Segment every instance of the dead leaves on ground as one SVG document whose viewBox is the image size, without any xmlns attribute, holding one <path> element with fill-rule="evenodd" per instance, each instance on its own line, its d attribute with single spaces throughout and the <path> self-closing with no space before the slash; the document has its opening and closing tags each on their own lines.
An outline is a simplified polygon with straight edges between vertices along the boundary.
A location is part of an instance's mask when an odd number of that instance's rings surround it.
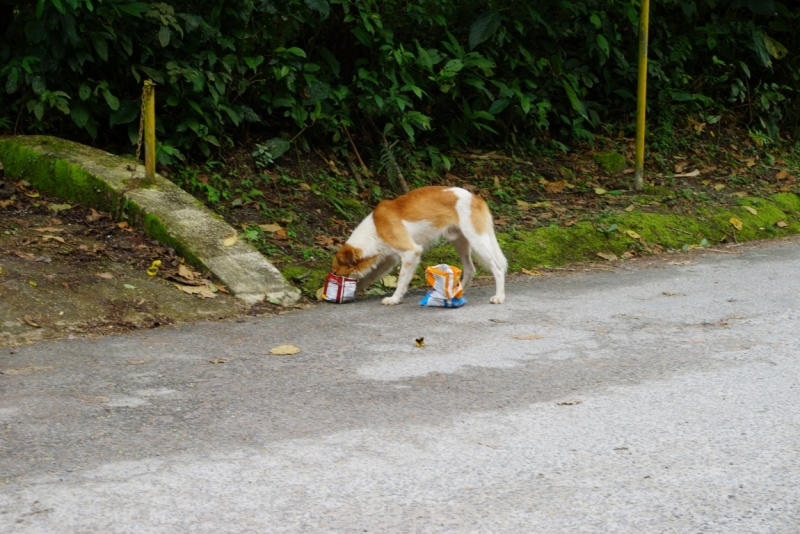
<svg viewBox="0 0 800 534">
<path fill-rule="evenodd" d="M 293 345 L 280 345 L 269 350 L 271 354 L 280 356 L 287 355 L 292 355 L 300 353 L 301 351 L 299 348 Z"/>
</svg>

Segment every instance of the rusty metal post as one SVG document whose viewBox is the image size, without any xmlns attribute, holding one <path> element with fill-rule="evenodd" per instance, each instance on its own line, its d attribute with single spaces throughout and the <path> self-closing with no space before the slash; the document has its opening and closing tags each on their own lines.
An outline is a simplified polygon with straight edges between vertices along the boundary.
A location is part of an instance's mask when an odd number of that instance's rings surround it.
<svg viewBox="0 0 800 534">
<path fill-rule="evenodd" d="M 643 161 L 644 157 L 646 124 L 645 120 L 646 110 L 647 57 L 648 53 L 649 7 L 649 0 L 641 0 L 641 12 L 639 26 L 638 86 L 637 97 L 637 123 L 635 149 L 635 162 L 634 189 L 640 192 L 643 188 Z"/>
<path fill-rule="evenodd" d="M 147 79 L 144 83 L 144 134 L 145 156 L 145 175 L 144 184 L 149 185 L 154 185 L 155 180 L 156 145 L 155 126 L 155 83 Z"/>
</svg>

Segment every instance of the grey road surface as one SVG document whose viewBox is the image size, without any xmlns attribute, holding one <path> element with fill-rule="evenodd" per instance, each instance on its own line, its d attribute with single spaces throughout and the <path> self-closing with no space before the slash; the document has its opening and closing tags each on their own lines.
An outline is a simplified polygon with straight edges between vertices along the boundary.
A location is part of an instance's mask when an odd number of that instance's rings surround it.
<svg viewBox="0 0 800 534">
<path fill-rule="evenodd" d="M 650 266 L 541 278 L 509 285 L 506 305 L 489 305 L 490 287 L 468 290 L 469 305 L 457 310 L 423 309 L 412 294 L 401 307 L 387 308 L 372 300 L 264 318 L 145 331 L 119 337 L 44 343 L 0 352 L 0 532 L 51 533 L 108 532 L 205 533 L 272 532 L 797 533 L 800 523 L 800 240 L 729 249 L 727 254 L 667 256 Z M 295 356 L 271 356 L 268 349 L 288 342 L 303 350 Z M 427 346 L 418 349 L 413 341 L 422 335 Z"/>
</svg>

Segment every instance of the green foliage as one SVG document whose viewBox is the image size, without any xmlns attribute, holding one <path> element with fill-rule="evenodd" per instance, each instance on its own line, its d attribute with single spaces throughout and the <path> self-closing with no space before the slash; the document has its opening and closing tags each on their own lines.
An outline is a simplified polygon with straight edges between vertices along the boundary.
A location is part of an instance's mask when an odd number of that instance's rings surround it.
<svg viewBox="0 0 800 534">
<path fill-rule="evenodd" d="M 50 132 L 125 150 L 137 141 L 142 81 L 149 78 L 156 82 L 159 159 L 164 164 L 198 152 L 208 157 L 240 136 L 273 137 L 281 130 L 283 139 L 302 132 L 299 141 L 316 140 L 345 146 L 344 125 L 359 139 L 383 142 L 379 132 L 410 146 L 438 147 L 477 144 L 511 145 L 525 150 L 545 138 L 560 146 L 570 138 L 589 142 L 602 123 L 625 123 L 633 109 L 636 72 L 638 6 L 629 0 L 507 2 L 461 1 L 292 0 L 212 2 L 141 2 L 134 0 L 41 0 L 29 3 L 0 0 L 0 127 L 21 132 Z M 800 12 L 772 0 L 665 0 L 652 7 L 649 82 L 651 107 L 719 114 L 732 110 L 773 142 L 799 119 L 800 39 L 794 29 L 800 22 Z M 268 143 L 259 146 L 256 158 L 267 166 L 278 154 Z M 449 166 L 438 151 L 428 153 L 434 168 Z"/>
</svg>

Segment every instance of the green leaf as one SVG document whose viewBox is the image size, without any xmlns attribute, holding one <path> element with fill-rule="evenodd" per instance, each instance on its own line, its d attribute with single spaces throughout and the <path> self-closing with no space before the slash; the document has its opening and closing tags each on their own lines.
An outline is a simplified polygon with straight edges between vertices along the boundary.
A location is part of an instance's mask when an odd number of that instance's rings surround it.
<svg viewBox="0 0 800 534">
<path fill-rule="evenodd" d="M 158 38 L 160 43 L 162 47 L 167 47 L 170 41 L 171 31 L 169 27 L 165 26 L 161 26 L 158 33 Z"/>
<path fill-rule="evenodd" d="M 596 34 L 596 42 L 599 48 L 602 50 L 606 57 L 610 56 L 610 51 L 608 42 L 604 36 L 600 34 Z"/>
<path fill-rule="evenodd" d="M 101 35 L 97 34 L 93 34 L 91 37 L 94 47 L 97 52 L 99 57 L 104 61 L 108 61 L 108 50 L 107 46 L 106 41 Z"/>
<path fill-rule="evenodd" d="M 34 76 L 31 80 L 31 87 L 35 95 L 41 95 L 46 90 L 46 86 L 45 81 L 41 76 Z"/>
<path fill-rule="evenodd" d="M 313 10 L 319 12 L 321 19 L 323 20 L 327 19 L 330 13 L 330 6 L 328 0 L 305 0 L 306 5 Z"/>
<path fill-rule="evenodd" d="M 671 93 L 671 96 L 673 100 L 678 101 L 689 101 L 693 100 L 693 98 L 691 94 L 684 92 L 680 91 L 676 91 Z"/>
<path fill-rule="evenodd" d="M 500 113 L 507 108 L 510 104 L 510 99 L 502 98 L 503 99 L 498 99 L 493 102 L 488 111 L 491 115 L 496 115 Z"/>
<path fill-rule="evenodd" d="M 266 141 L 264 145 L 272 157 L 273 159 L 277 158 L 282 155 L 289 150 L 290 146 L 290 142 L 286 140 L 281 138 L 273 138 Z"/>
<path fill-rule="evenodd" d="M 589 122 L 589 119 L 583 102 L 581 102 L 571 84 L 570 84 L 566 79 L 562 80 L 562 84 L 573 108 L 577 112 Z"/>
<path fill-rule="evenodd" d="M 72 107 L 71 113 L 71 117 L 75 123 L 79 128 L 84 128 L 88 122 L 90 115 L 87 109 L 82 105 L 77 105 Z"/>
<path fill-rule="evenodd" d="M 501 15 L 496 9 L 491 9 L 484 12 L 476 19 L 471 28 L 469 38 L 469 44 L 471 50 L 480 44 L 488 39 L 499 27 L 501 23 Z"/>
<path fill-rule="evenodd" d="M 84 101 L 88 99 L 91 95 L 91 89 L 85 84 L 81 84 L 79 90 L 79 97 Z"/>
<path fill-rule="evenodd" d="M 788 51 L 785 46 L 766 35 L 763 35 L 762 38 L 766 49 L 769 54 L 776 59 L 781 59 L 787 55 Z"/>
<path fill-rule="evenodd" d="M 112 110 L 115 111 L 119 108 L 120 104 L 118 98 L 111 94 L 107 89 L 103 89 L 103 95 L 107 103 Z"/>
<path fill-rule="evenodd" d="M 334 75 L 338 77 L 340 70 L 340 64 L 333 55 L 327 48 L 323 47 L 319 49 L 320 55 L 330 67 Z"/>
<path fill-rule="evenodd" d="M 590 17 L 590 22 L 594 25 L 596 29 L 600 29 L 602 24 L 601 20 L 599 16 L 596 12 L 593 12 Z"/>
<path fill-rule="evenodd" d="M 296 47 L 292 47 L 287 50 L 288 54 L 289 53 L 299 57 L 306 58 L 307 56 L 305 52 L 300 48 Z"/>
<path fill-rule="evenodd" d="M 45 109 L 44 104 L 43 102 L 39 102 L 35 105 L 34 109 L 34 113 L 38 120 L 41 120 L 44 114 Z"/>
<path fill-rule="evenodd" d="M 111 113 L 109 124 L 112 127 L 118 124 L 126 124 L 133 121 L 139 117 L 140 106 L 138 101 L 134 100 L 127 100 L 127 99 L 120 102 L 119 108 Z"/>
<path fill-rule="evenodd" d="M 66 13 L 66 11 L 61 1 L 62 0 L 51 0 L 53 4 L 56 8 L 62 15 Z"/>
</svg>

